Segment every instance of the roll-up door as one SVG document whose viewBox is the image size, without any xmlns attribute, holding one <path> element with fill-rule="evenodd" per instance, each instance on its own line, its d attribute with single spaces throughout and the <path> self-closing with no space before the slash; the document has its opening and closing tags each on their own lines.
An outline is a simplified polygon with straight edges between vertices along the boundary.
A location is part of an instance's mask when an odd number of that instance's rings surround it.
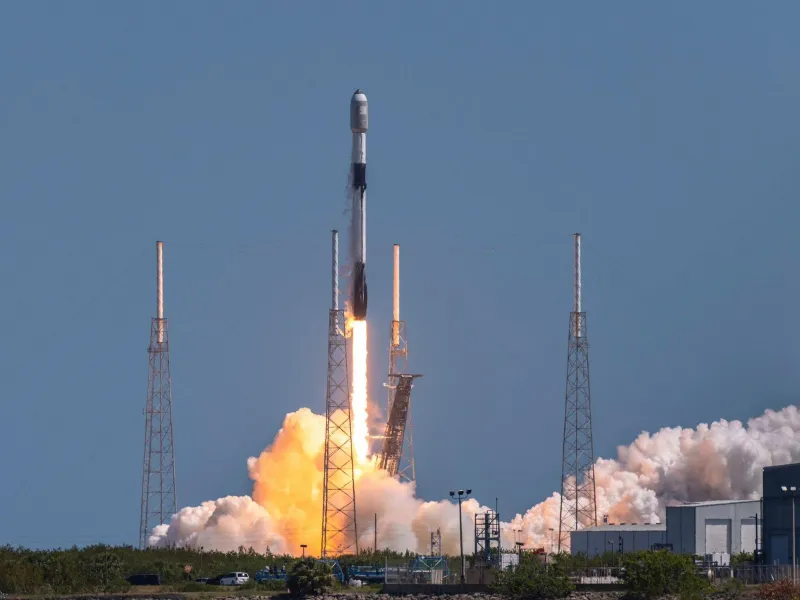
<svg viewBox="0 0 800 600">
<path fill-rule="evenodd" d="M 705 554 L 722 553 L 730 553 L 730 519 L 707 519 L 705 523 Z"/>
</svg>

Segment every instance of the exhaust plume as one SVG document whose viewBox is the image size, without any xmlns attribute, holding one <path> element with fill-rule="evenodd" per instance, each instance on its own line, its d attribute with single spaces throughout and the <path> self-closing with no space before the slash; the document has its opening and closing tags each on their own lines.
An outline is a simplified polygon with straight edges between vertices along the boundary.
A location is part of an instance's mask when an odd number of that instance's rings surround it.
<svg viewBox="0 0 800 600">
<path fill-rule="evenodd" d="M 645 523 L 665 520 L 665 506 L 685 502 L 731 499 L 759 499 L 763 467 L 800 461 L 800 413 L 794 404 L 777 411 L 769 410 L 747 422 L 721 420 L 692 428 L 666 427 L 653 434 L 641 433 L 631 445 L 618 447 L 616 459 L 598 459 L 595 466 L 599 520 L 607 514 L 609 522 Z M 254 482 L 253 497 L 227 497 L 180 510 L 169 523 L 155 527 L 149 540 L 150 545 L 182 545 L 230 550 L 243 546 L 262 551 L 269 545 L 272 551 L 300 554 L 300 543 L 309 543 L 309 551 L 318 555 L 321 524 L 324 418 L 304 408 L 287 416 L 273 443 L 257 457 L 248 459 L 248 471 Z M 402 551 L 427 552 L 430 547 L 430 532 L 441 528 L 444 553 L 458 554 L 458 507 L 447 500 L 427 502 L 416 497 L 414 483 L 402 483 L 376 468 L 372 458 L 359 462 L 356 485 L 360 547 L 373 547 L 372 514 L 378 513 L 378 547 Z M 516 529 L 522 531 L 520 540 L 529 548 L 555 548 L 558 527 L 560 496 L 558 492 L 502 525 L 502 546 L 513 547 Z M 471 546 L 474 515 L 489 509 L 471 498 L 462 504 L 467 549 Z"/>
</svg>

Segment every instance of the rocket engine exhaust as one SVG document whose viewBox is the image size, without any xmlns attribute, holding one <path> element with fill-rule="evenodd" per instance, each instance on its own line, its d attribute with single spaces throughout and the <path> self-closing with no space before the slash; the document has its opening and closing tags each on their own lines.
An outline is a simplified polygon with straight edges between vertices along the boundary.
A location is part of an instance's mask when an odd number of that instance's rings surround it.
<svg viewBox="0 0 800 600">
<path fill-rule="evenodd" d="M 352 220 L 351 227 L 351 259 L 353 270 L 351 297 L 352 309 L 355 320 L 362 320 L 366 319 L 368 299 L 366 274 L 366 134 L 368 127 L 368 115 L 367 98 L 363 92 L 356 90 L 351 99 L 350 108 L 350 122 L 352 134 L 351 179 Z"/>
</svg>

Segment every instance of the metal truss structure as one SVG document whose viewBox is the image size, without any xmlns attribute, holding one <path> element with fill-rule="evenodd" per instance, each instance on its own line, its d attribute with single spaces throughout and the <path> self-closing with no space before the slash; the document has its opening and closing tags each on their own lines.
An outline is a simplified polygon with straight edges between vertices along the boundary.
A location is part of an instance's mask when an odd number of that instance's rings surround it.
<svg viewBox="0 0 800 600">
<path fill-rule="evenodd" d="M 566 550 L 570 543 L 570 532 L 584 527 L 597 525 L 596 494 L 593 449 L 589 369 L 589 347 L 587 333 L 586 313 L 581 310 L 581 285 L 580 234 L 575 234 L 575 310 L 570 313 L 563 441 L 562 454 L 562 475 L 558 551 Z"/>
</svg>

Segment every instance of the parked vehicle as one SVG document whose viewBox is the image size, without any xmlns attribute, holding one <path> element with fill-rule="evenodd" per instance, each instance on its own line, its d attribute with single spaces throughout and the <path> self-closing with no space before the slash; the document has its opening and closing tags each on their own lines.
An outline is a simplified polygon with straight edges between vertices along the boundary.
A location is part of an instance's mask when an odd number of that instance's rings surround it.
<svg viewBox="0 0 800 600">
<path fill-rule="evenodd" d="M 154 586 L 161 585 L 161 579 L 160 575 L 156 574 L 133 574 L 128 577 L 127 580 L 131 585 Z"/>
<path fill-rule="evenodd" d="M 249 582 L 249 577 L 248 573 L 244 572 L 232 572 L 221 576 L 220 580 L 219 585 L 224 586 L 232 586 L 243 585 Z"/>
</svg>

